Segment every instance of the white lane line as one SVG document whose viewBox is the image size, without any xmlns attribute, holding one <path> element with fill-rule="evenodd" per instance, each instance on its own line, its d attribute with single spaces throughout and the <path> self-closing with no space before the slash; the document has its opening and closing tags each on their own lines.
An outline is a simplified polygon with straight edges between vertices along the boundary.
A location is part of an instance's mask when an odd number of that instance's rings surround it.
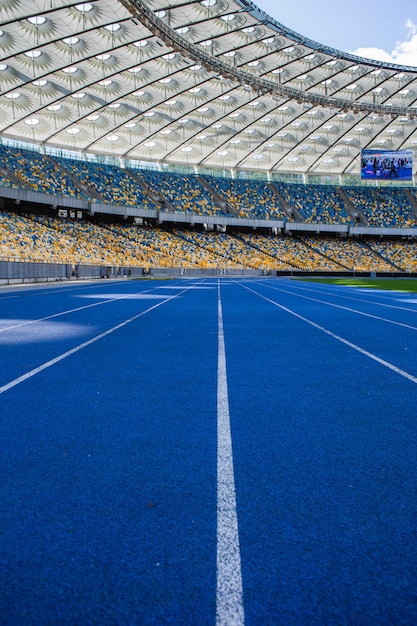
<svg viewBox="0 0 417 626">
<path fill-rule="evenodd" d="M 399 322 L 368 313 L 351 308 L 346 306 L 340 305 L 308 296 L 282 288 L 271 287 L 273 290 L 282 292 L 287 293 L 296 297 L 305 299 L 323 304 L 332 307 L 355 313 L 363 316 L 368 317 L 394 325 L 399 326 L 413 330 L 417 330 L 417 327 L 407 324 Z"/>
<path fill-rule="evenodd" d="M 180 294 L 175 294 L 132 317 L 100 334 L 84 342 L 33 369 L 19 377 L 0 387 L 0 394 L 5 392 L 27 380 L 48 368 L 54 365 L 90 345 L 109 335 L 139 318 L 144 315 L 152 311 L 173 299 L 178 297 Z M 183 293 L 189 289 L 183 289 Z"/>
<path fill-rule="evenodd" d="M 104 285 L 96 279 L 90 280 L 83 280 L 82 283 L 58 283 L 54 282 L 48 283 L 37 283 L 10 285 L 0 285 L 0 301 L 10 299 L 34 297 L 38 296 L 43 297 L 46 295 L 53 295 L 58 294 L 58 291 L 65 291 L 71 295 L 72 293 L 86 289 L 90 289 L 93 287 L 101 288 Z M 31 287 L 39 289 L 34 293 L 23 293 L 28 289 L 33 288 Z M 111 284 L 125 284 L 126 280 L 118 280 Z M 11 291 L 5 291 L 4 296 L 1 292 L 4 286 L 6 290 L 10 287 Z"/>
<path fill-rule="evenodd" d="M 72 313 L 88 309 L 93 307 L 105 305 L 114 302 L 131 298 L 136 298 L 138 295 L 147 294 L 153 290 L 151 289 L 137 292 L 131 294 L 124 294 L 112 298 L 108 300 L 103 300 L 88 305 L 84 305 L 76 308 L 70 309 L 43 317 L 29 320 L 11 325 L 6 327 L 0 328 L 0 333 L 3 332 L 13 330 L 18 328 L 52 319 Z"/>
<path fill-rule="evenodd" d="M 237 514 L 232 445 L 229 410 L 227 377 L 223 321 L 220 287 L 218 282 L 218 376 L 217 399 L 217 547 L 217 582 L 216 605 L 216 626 L 244 626 L 244 612 L 239 538 Z"/>
<path fill-rule="evenodd" d="M 355 302 L 361 302 L 375 306 L 381 307 L 401 310 L 415 314 L 417 313 L 417 309 L 412 309 L 408 307 L 404 307 L 396 305 L 392 305 L 372 300 L 370 298 L 366 299 L 351 296 L 343 295 L 335 290 L 333 291 L 328 291 L 321 289 L 312 289 L 305 287 L 299 285 L 291 284 L 291 288 L 295 289 L 296 291 L 290 293 L 298 293 L 297 289 L 298 290 L 306 291 L 311 292 L 322 295 L 327 295 L 341 299 L 345 299 L 352 300 Z M 394 292 L 400 294 L 404 294 L 408 293 L 411 297 L 412 293 L 413 292 Z M 276 289 L 270 285 L 267 286 Z M 265 281 L 265 287 L 267 284 Z M 370 288 L 369 291 L 373 291 Z M 370 296 L 374 294 L 371 293 Z M 392 301 L 392 297 L 390 300 Z"/>
<path fill-rule="evenodd" d="M 412 382 L 417 384 L 417 377 L 401 369 L 370 352 L 334 333 L 320 325 L 288 308 L 261 294 L 241 283 L 241 286 L 263 299 L 303 321 L 353 349 L 375 361 Z"/>
</svg>

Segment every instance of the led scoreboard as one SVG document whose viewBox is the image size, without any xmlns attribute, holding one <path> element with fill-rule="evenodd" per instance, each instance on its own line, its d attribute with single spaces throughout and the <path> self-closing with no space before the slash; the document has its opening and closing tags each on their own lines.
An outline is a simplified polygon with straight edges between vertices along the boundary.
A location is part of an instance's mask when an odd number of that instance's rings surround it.
<svg viewBox="0 0 417 626">
<path fill-rule="evenodd" d="M 361 179 L 389 180 L 391 181 L 402 180 L 412 180 L 412 164 L 413 150 L 392 151 L 384 150 L 361 150 Z"/>
</svg>

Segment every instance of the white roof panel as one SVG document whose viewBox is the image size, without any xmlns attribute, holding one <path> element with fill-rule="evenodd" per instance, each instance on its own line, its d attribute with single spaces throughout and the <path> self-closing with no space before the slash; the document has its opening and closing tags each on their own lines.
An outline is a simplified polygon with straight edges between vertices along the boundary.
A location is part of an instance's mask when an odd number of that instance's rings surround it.
<svg viewBox="0 0 417 626">
<path fill-rule="evenodd" d="M 36 0 L 15 2 L 3 0 L 0 10 L 0 134 L 5 138 L 124 158 L 208 167 L 247 168 L 272 172 L 329 173 L 341 174 L 357 170 L 360 148 L 413 149 L 417 142 L 417 69 L 358 58 L 314 42 L 276 22 L 247 0 L 231 1 L 218 0 L 188 1 L 94 0 L 76 3 L 60 0 Z"/>
</svg>

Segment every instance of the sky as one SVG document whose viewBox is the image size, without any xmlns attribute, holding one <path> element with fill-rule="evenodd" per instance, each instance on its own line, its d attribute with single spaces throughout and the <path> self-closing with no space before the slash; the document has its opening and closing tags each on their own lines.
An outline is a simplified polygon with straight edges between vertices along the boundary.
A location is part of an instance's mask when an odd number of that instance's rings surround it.
<svg viewBox="0 0 417 626">
<path fill-rule="evenodd" d="M 349 0 L 340 3 L 335 0 L 288 0 L 284 3 L 276 0 L 253 0 L 256 5 L 285 26 L 315 41 L 337 49 L 371 59 L 417 67 L 417 0 L 380 0 L 376 2 L 369 1 Z"/>
</svg>

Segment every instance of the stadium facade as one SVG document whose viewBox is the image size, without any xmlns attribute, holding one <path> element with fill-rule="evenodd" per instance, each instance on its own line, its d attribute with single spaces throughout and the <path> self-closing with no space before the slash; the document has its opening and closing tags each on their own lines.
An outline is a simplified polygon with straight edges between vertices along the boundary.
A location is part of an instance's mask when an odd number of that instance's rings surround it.
<svg viewBox="0 0 417 626">
<path fill-rule="evenodd" d="M 4 2 L 0 6 L 0 133 L 3 149 L 1 166 L 3 209 L 13 205 L 40 206 L 79 212 L 81 217 L 108 214 L 139 222 L 194 224 L 224 231 L 227 227 L 262 228 L 274 235 L 309 232 L 328 233 L 343 237 L 356 236 L 414 237 L 417 212 L 413 169 L 410 180 L 392 180 L 392 174 L 361 182 L 361 151 L 405 151 L 412 156 L 417 142 L 417 69 L 357 57 L 317 43 L 285 27 L 247 0 L 211 0 L 173 2 L 130 0 L 96 0 L 74 4 L 65 0 Z M 58 161 L 58 170 L 75 179 L 66 164 L 70 159 L 135 172 L 149 170 L 201 177 L 209 194 L 209 177 L 261 181 L 274 192 L 281 212 L 241 213 L 227 199 L 216 197 L 222 209 L 215 214 L 178 210 L 162 195 L 149 194 L 154 208 L 140 203 L 108 201 L 81 180 L 72 198 L 53 189 L 49 179 L 33 183 L 33 168 L 30 176 L 19 176 L 19 159 L 28 161 L 28 147 L 44 159 Z M 344 216 L 306 207 L 305 212 L 291 189 L 286 196 L 279 184 L 334 187 L 344 202 Z M 389 220 L 384 210 L 376 221 L 363 210 L 364 204 L 381 203 L 395 211 L 391 188 L 394 184 L 399 191 L 398 209 L 408 215 Z M 369 189 L 364 199 L 355 200 L 354 187 Z M 211 185 L 212 199 L 220 192 Z"/>
</svg>

